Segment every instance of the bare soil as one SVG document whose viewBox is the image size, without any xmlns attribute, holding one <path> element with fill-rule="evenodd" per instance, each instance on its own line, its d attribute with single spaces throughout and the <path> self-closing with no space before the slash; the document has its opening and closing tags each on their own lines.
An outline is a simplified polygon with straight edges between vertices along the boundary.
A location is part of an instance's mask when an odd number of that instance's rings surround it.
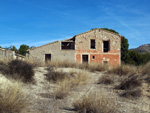
<svg viewBox="0 0 150 113">
<path fill-rule="evenodd" d="M 53 92 L 57 86 L 57 84 L 55 83 L 51 83 L 46 80 L 44 74 L 48 73 L 47 72 L 46 68 L 42 67 L 39 67 L 35 69 L 35 78 L 34 78 L 36 82 L 33 84 L 25 84 L 24 86 L 28 91 L 29 96 L 30 100 L 30 106 L 23 111 L 23 113 L 74 113 L 77 111 L 74 111 L 72 104 L 74 100 L 74 99 L 79 98 L 83 95 L 93 91 L 103 91 L 103 93 L 107 93 L 110 97 L 115 99 L 116 101 L 116 109 L 117 107 L 119 113 L 150 113 L 150 100 L 146 91 L 145 95 L 144 92 L 142 96 L 142 97 L 138 99 L 129 99 L 121 97 L 118 95 L 122 92 L 115 89 L 114 90 L 114 85 L 116 84 L 110 85 L 97 84 L 97 82 L 100 76 L 101 76 L 105 73 L 103 72 L 89 72 L 90 77 L 90 81 L 87 84 L 78 86 L 71 89 L 71 90 L 67 96 L 65 98 L 61 99 L 55 99 L 53 95 L 52 96 Z M 68 71 L 73 69 L 72 68 L 58 68 L 66 72 L 70 72 Z M 146 88 L 148 89 L 145 90 L 150 90 L 146 87 L 150 87 L 148 86 L 144 87 L 143 85 L 143 89 Z M 75 71 L 79 71 L 79 69 L 74 69 Z"/>
</svg>

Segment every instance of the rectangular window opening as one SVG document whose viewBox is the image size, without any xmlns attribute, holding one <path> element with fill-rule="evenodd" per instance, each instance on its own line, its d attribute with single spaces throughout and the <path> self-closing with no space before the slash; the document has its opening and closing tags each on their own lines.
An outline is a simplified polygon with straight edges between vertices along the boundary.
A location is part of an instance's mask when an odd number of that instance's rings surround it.
<svg viewBox="0 0 150 113">
<path fill-rule="evenodd" d="M 103 41 L 103 52 L 106 52 L 110 51 L 110 41 Z"/>
<path fill-rule="evenodd" d="M 91 39 L 91 49 L 95 49 L 95 39 Z"/>
<path fill-rule="evenodd" d="M 64 50 L 74 50 L 75 48 L 75 43 L 73 42 L 61 42 L 61 49 Z"/>
</svg>

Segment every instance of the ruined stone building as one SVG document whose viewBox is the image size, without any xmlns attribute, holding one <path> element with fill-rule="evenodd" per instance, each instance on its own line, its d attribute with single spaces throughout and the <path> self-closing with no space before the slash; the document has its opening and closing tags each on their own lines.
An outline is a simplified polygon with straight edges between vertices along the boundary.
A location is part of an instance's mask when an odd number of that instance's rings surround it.
<svg viewBox="0 0 150 113">
<path fill-rule="evenodd" d="M 27 53 L 28 58 L 36 59 L 36 60 L 44 62 L 49 60 L 50 61 L 67 61 L 81 63 L 87 62 L 90 63 L 97 63 L 108 64 L 112 66 L 116 66 L 120 65 L 121 61 L 121 49 L 120 51 L 121 45 L 121 38 L 119 34 L 113 33 L 99 28 L 97 29 L 91 30 L 74 36 L 72 38 L 61 41 L 57 41 L 53 42 L 34 48 L 28 50 L 28 55 Z"/>
<path fill-rule="evenodd" d="M 17 59 L 24 60 L 25 58 L 25 56 L 23 56 L 14 52 L 14 51 L 9 50 L 1 48 L 0 49 L 0 60 L 7 59 L 13 60 Z"/>
</svg>

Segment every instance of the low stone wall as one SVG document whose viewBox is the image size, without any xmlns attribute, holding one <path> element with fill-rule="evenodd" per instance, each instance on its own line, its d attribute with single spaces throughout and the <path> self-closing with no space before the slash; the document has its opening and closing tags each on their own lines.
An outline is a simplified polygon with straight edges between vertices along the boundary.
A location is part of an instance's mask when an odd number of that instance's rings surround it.
<svg viewBox="0 0 150 113">
<path fill-rule="evenodd" d="M 20 55 L 15 53 L 14 51 L 8 50 L 1 48 L 0 49 L 0 59 L 8 59 L 13 60 L 17 59 L 21 60 L 25 60 L 25 56 Z"/>
</svg>

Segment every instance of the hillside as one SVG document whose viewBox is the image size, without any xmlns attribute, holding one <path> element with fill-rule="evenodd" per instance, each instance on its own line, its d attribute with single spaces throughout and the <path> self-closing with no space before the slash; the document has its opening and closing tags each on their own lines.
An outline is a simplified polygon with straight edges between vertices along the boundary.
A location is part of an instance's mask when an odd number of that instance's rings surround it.
<svg viewBox="0 0 150 113">
<path fill-rule="evenodd" d="M 10 63 L 0 63 L 0 99 L 0 113 L 150 113 L 150 71 L 149 69 L 150 65 L 149 63 L 141 67 L 137 67 L 129 65 L 122 65 L 121 67 L 109 69 L 108 71 L 108 67 L 99 64 L 75 64 L 68 63 L 66 66 L 65 63 L 59 64 L 55 62 L 52 68 L 52 61 L 48 67 L 42 66 L 37 65 L 30 68 L 23 68 L 28 67 L 32 65 L 24 62 L 17 61 L 16 66 L 18 70 L 19 66 L 20 71 L 17 70 L 17 74 L 9 74 L 8 71 L 14 70 L 13 73 L 16 72 L 14 68 L 10 66 Z M 22 79 L 26 69 L 31 71 L 28 71 L 28 75 L 33 71 L 33 78 Z M 21 73 L 22 78 L 19 77 Z M 24 81 L 28 79 L 28 82 Z"/>
<path fill-rule="evenodd" d="M 134 50 L 140 53 L 144 53 L 149 52 L 150 54 L 150 44 L 144 44 L 146 45 L 142 45 L 137 48 L 131 49 L 129 50 Z"/>
</svg>

